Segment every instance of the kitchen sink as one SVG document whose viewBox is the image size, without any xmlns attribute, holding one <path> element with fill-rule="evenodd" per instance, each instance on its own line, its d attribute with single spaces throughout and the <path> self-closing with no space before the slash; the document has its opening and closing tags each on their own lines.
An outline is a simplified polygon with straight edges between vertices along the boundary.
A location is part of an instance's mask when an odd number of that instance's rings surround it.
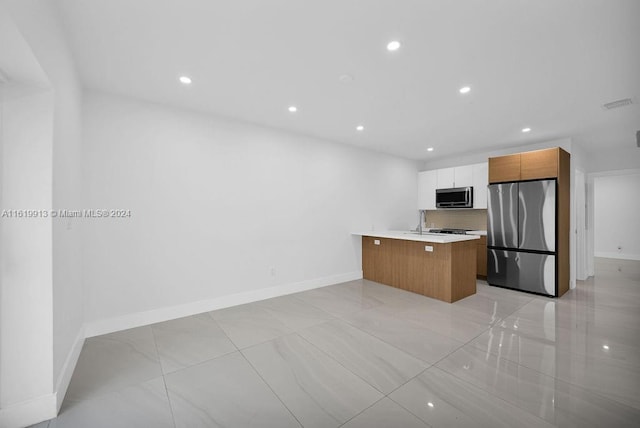
<svg viewBox="0 0 640 428">
<path fill-rule="evenodd" d="M 442 234 L 438 233 L 427 232 L 423 232 L 422 235 L 435 235 L 442 236 Z M 417 235 L 421 235 L 420 232 L 412 231 L 408 231 L 410 232 L 404 232 L 404 234 L 410 234 Z"/>
</svg>

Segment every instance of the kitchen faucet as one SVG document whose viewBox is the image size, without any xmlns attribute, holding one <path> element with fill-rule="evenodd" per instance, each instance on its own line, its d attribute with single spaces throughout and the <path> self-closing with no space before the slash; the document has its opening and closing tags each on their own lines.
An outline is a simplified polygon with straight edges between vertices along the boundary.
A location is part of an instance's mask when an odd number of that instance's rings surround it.
<svg viewBox="0 0 640 428">
<path fill-rule="evenodd" d="M 426 210 L 419 210 L 419 224 L 417 230 L 421 236 L 423 233 L 423 228 L 425 220 Z"/>
</svg>

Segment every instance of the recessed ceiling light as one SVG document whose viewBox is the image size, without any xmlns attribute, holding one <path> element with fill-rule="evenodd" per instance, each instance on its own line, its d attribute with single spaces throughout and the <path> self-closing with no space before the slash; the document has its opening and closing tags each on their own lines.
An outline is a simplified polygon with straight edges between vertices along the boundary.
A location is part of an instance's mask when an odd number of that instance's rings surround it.
<svg viewBox="0 0 640 428">
<path fill-rule="evenodd" d="M 387 50 L 391 51 L 395 51 L 399 49 L 401 47 L 401 43 L 399 41 L 395 40 L 390 42 L 387 45 Z"/>
<path fill-rule="evenodd" d="M 362 125 L 358 125 L 356 128 L 357 131 L 362 131 L 364 130 L 364 126 Z"/>
<path fill-rule="evenodd" d="M 180 76 L 179 79 L 180 82 L 185 85 L 189 85 L 192 83 L 192 79 L 190 77 L 186 76 Z"/>
<path fill-rule="evenodd" d="M 609 350 L 609 346 L 607 345 L 603 345 L 603 349 L 605 350 Z"/>
<path fill-rule="evenodd" d="M 297 107 L 295 106 L 289 106 L 288 109 L 289 112 L 293 113 L 297 112 Z"/>
<path fill-rule="evenodd" d="M 355 78 L 351 75 L 347 74 L 343 74 L 339 76 L 339 81 L 342 83 L 346 84 L 351 83 L 354 79 Z"/>
<path fill-rule="evenodd" d="M 432 402 L 428 402 L 427 405 L 432 408 L 434 407 L 434 404 Z"/>
<path fill-rule="evenodd" d="M 527 133 L 531 131 L 531 128 L 527 127 L 525 128 L 523 128 L 522 131 L 523 133 Z"/>
<path fill-rule="evenodd" d="M 469 86 L 465 86 L 461 88 L 460 87 L 459 92 L 462 94 L 466 94 L 470 92 L 471 88 Z"/>
<path fill-rule="evenodd" d="M 428 150 L 426 151 L 430 152 L 434 151 L 434 148 L 432 147 L 430 147 L 426 149 Z"/>
</svg>

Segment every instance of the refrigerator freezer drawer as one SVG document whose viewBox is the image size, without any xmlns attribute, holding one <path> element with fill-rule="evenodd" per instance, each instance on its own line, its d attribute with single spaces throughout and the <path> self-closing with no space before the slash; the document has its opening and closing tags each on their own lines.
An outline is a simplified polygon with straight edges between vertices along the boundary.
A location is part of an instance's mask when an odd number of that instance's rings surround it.
<svg viewBox="0 0 640 428">
<path fill-rule="evenodd" d="M 487 280 L 489 284 L 499 286 L 542 294 L 556 296 L 556 270 L 555 255 L 488 249 L 488 263 Z"/>
</svg>

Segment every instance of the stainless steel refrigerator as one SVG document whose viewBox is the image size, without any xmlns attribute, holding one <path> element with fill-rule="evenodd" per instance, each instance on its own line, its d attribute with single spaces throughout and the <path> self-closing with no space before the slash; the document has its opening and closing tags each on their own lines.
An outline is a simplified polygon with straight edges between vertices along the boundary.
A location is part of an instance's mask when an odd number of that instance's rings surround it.
<svg viewBox="0 0 640 428">
<path fill-rule="evenodd" d="M 487 280 L 490 285 L 498 286 L 551 296 L 557 296 L 557 229 L 557 206 L 556 195 L 557 181 L 553 179 L 493 184 L 488 186 Z"/>
</svg>

